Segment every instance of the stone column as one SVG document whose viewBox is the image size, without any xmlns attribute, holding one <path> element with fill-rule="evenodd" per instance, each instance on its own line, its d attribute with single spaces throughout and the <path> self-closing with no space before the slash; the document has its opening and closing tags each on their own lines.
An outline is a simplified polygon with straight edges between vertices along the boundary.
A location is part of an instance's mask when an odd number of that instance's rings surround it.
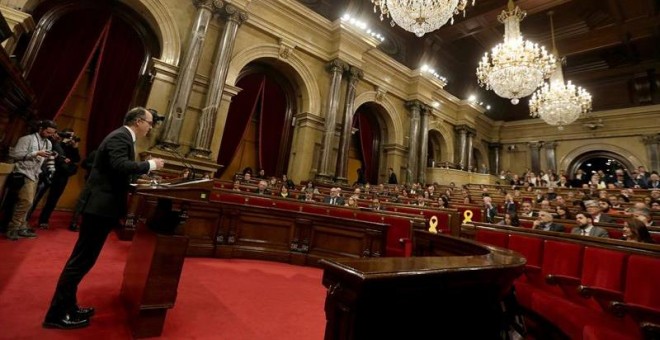
<svg viewBox="0 0 660 340">
<path fill-rule="evenodd" d="M 557 169 L 556 154 L 556 147 L 559 143 L 552 141 L 554 142 L 547 142 L 543 144 L 544 149 L 545 147 L 547 169 L 545 170 L 549 170 L 551 169 L 557 174 L 559 173 L 559 169 Z"/>
<path fill-rule="evenodd" d="M 543 145 L 543 142 L 529 142 L 528 146 L 530 150 L 531 163 L 531 167 L 532 171 L 538 174 L 540 169 L 540 149 Z"/>
<path fill-rule="evenodd" d="M 473 151 L 474 137 L 476 133 L 471 128 L 467 133 L 467 144 L 466 148 L 467 154 L 466 159 L 467 157 L 467 170 L 468 172 L 472 172 L 474 168 L 473 159 L 473 155 L 474 157 Z"/>
<path fill-rule="evenodd" d="M 332 150 L 334 145 L 333 141 L 335 134 L 338 107 L 340 100 L 340 91 L 343 74 L 348 69 L 348 65 L 339 59 L 335 59 L 327 65 L 327 70 L 332 74 L 330 89 L 327 98 L 325 110 L 325 129 L 323 141 L 323 147 L 320 160 L 319 172 L 316 176 L 317 181 L 332 182 L 333 178 L 329 164 Z"/>
<path fill-rule="evenodd" d="M 455 127 L 455 131 L 459 133 L 458 150 L 456 162 L 457 160 L 460 170 L 465 170 L 467 163 L 466 157 L 467 155 L 467 139 L 468 127 L 465 125 L 460 125 Z"/>
<path fill-rule="evenodd" d="M 219 9 L 223 6 L 223 2 L 216 0 L 193 0 L 194 5 L 198 8 L 188 39 L 189 40 L 187 48 L 184 53 L 184 58 L 179 66 L 179 71 L 176 86 L 169 105 L 165 123 L 161 139 L 159 144 L 174 148 L 179 147 L 179 139 L 183 121 L 189 100 L 198 66 L 201 56 L 208 27 L 215 11 Z"/>
<path fill-rule="evenodd" d="M 347 178 L 348 156 L 352 131 L 352 125 L 354 114 L 354 105 L 356 93 L 356 84 L 364 75 L 362 70 L 353 66 L 350 66 L 347 76 L 348 85 L 346 91 L 343 121 L 343 125 L 338 152 L 335 175 L 339 183 L 344 184 L 348 184 Z"/>
<path fill-rule="evenodd" d="M 491 156 L 491 174 L 495 175 L 499 175 L 500 171 L 501 171 L 500 166 L 500 152 L 502 145 L 501 143 L 489 143 L 489 148 Z"/>
<path fill-rule="evenodd" d="M 428 164 L 428 134 L 429 116 L 431 112 L 431 107 L 424 105 L 421 108 L 421 121 L 419 143 L 418 173 L 418 182 L 425 184 L 426 182 L 426 175 Z"/>
<path fill-rule="evenodd" d="M 646 147 L 649 163 L 647 169 L 656 170 L 660 169 L 660 134 L 650 135 L 642 136 L 642 140 Z M 642 164 L 636 165 L 638 166 Z"/>
<path fill-rule="evenodd" d="M 230 60 L 239 26 L 248 19 L 247 13 L 230 4 L 227 4 L 217 12 L 225 21 L 224 30 L 220 36 L 216 49 L 215 58 L 206 101 L 199 120 L 193 148 L 190 154 L 198 158 L 209 159 L 211 152 L 210 147 L 218 108 L 221 102 L 222 96 L 224 89 Z"/>
<path fill-rule="evenodd" d="M 418 182 L 418 166 L 419 162 L 418 157 L 418 152 L 420 128 L 420 116 L 423 105 L 420 101 L 415 100 L 406 102 L 406 106 L 410 111 L 411 115 L 410 122 L 409 145 L 408 152 L 407 179 L 407 183 L 414 183 Z"/>
</svg>

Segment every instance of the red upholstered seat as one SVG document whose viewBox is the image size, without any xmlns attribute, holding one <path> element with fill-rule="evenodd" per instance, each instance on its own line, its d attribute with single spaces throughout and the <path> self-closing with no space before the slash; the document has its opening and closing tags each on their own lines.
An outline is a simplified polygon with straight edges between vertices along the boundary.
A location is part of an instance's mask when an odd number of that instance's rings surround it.
<svg viewBox="0 0 660 340">
<path fill-rule="evenodd" d="M 508 244 L 509 234 L 504 230 L 494 230 L 488 229 L 478 228 L 475 237 L 476 241 L 487 244 L 503 248 L 507 248 Z"/>
<path fill-rule="evenodd" d="M 581 285 L 586 287 L 613 293 L 623 294 L 624 282 L 625 265 L 628 258 L 628 254 L 618 251 L 607 249 L 587 246 L 584 251 Z"/>
<path fill-rule="evenodd" d="M 542 287 L 550 292 L 563 296 L 568 296 L 570 297 L 577 296 L 577 287 L 580 282 L 582 267 L 582 260 L 583 246 L 578 243 L 549 240 L 545 240 L 543 257 L 542 272 L 542 276 L 546 279 L 546 283 L 548 283 L 548 279 L 554 277 L 558 279 L 553 282 L 558 284 L 546 284 Z M 572 279 L 572 284 L 566 283 Z"/>
<path fill-rule="evenodd" d="M 516 295 L 519 303 L 524 307 L 531 308 L 531 296 L 535 286 L 540 284 L 540 272 L 543 256 L 543 239 L 515 234 L 509 235 L 508 248 L 521 254 L 526 258 L 527 262 L 525 268 L 525 274 L 517 278 L 515 282 Z"/>
<path fill-rule="evenodd" d="M 660 258 L 638 255 L 631 255 L 628 260 L 624 297 L 624 303 L 631 308 L 641 311 L 653 318 L 654 317 L 659 318 L 653 322 L 660 322 Z"/>
<path fill-rule="evenodd" d="M 390 225 L 387 235 L 386 248 L 386 256 L 400 257 L 405 256 L 411 256 L 412 248 L 410 245 L 405 249 L 405 242 L 409 242 L 412 238 L 412 228 L 410 219 L 402 216 L 389 216 L 383 213 L 383 222 Z"/>
</svg>

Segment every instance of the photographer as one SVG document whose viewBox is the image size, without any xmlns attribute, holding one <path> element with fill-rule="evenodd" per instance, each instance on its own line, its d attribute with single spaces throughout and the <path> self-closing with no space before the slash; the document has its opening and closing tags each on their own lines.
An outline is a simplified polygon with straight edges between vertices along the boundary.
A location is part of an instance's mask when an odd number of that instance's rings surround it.
<svg viewBox="0 0 660 340">
<path fill-rule="evenodd" d="M 68 128 L 56 134 L 51 137 L 53 156 L 45 162 L 36 196 L 30 212 L 28 219 L 41 200 L 46 191 L 48 190 L 46 201 L 41 211 L 38 221 L 39 228 L 44 229 L 48 228 L 49 219 L 56 206 L 58 201 L 65 189 L 70 177 L 76 174 L 77 170 L 77 163 L 81 160 L 78 148 L 79 138 L 72 129 Z"/>
<path fill-rule="evenodd" d="M 48 138 L 56 133 L 57 125 L 52 121 L 46 120 L 38 123 L 38 132 L 23 136 L 17 142 L 14 148 L 10 149 L 9 157 L 15 161 L 15 167 L 10 177 L 11 185 L 9 182 L 7 186 L 13 190 L 9 194 L 6 210 L 12 216 L 7 227 L 7 238 L 10 240 L 17 240 L 20 238 L 33 238 L 37 235 L 28 228 L 26 220 L 27 213 L 31 206 L 34 199 L 39 176 L 43 162 L 47 158 L 51 155 L 52 145 Z"/>
</svg>

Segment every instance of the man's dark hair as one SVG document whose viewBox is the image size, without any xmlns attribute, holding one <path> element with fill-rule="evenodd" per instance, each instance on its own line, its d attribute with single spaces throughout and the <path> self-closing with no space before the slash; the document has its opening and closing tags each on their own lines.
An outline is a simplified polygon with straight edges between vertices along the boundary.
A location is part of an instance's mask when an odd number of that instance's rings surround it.
<svg viewBox="0 0 660 340">
<path fill-rule="evenodd" d="M 42 120 L 38 122 L 37 125 L 39 129 L 45 129 L 50 128 L 57 129 L 57 125 L 54 121 L 50 120 Z"/>
<path fill-rule="evenodd" d="M 591 219 L 593 222 L 593 216 L 589 213 L 585 211 L 581 211 L 576 213 L 576 216 L 580 214 L 581 214 L 586 217 L 584 218 Z"/>
<path fill-rule="evenodd" d="M 147 110 L 143 107 L 138 106 L 138 107 L 133 108 L 126 113 L 123 124 L 128 126 L 133 125 L 140 119 L 146 119 L 146 112 Z"/>
</svg>

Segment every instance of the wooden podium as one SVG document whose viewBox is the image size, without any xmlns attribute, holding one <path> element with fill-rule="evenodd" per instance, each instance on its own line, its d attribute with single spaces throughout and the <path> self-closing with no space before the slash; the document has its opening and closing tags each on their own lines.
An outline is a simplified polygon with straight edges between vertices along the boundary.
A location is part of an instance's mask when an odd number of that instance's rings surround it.
<svg viewBox="0 0 660 340">
<path fill-rule="evenodd" d="M 120 296 L 128 311 L 130 327 L 133 337 L 138 338 L 153 337 L 161 335 L 167 311 L 174 306 L 180 277 L 189 240 L 183 233 L 183 228 L 187 220 L 187 211 L 197 204 L 207 204 L 212 186 L 212 181 L 201 180 L 173 185 L 163 185 L 156 187 L 137 187 L 134 194 L 138 202 L 131 205 L 132 212 L 136 218 L 136 230 L 126 263 Z"/>
</svg>

